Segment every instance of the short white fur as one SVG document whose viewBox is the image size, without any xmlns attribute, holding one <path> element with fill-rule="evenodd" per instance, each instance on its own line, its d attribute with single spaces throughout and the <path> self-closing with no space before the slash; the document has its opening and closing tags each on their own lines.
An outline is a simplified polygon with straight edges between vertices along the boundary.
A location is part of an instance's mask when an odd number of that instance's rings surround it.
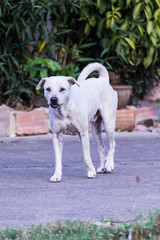
<svg viewBox="0 0 160 240">
<path fill-rule="evenodd" d="M 114 168 L 114 162 L 115 142 L 114 138 L 117 104 L 117 94 L 110 85 L 109 80 L 108 72 L 104 66 L 98 63 L 91 63 L 84 68 L 80 74 L 77 81 L 71 77 L 58 76 L 41 79 L 37 87 L 38 90 L 44 83 L 44 94 L 49 106 L 49 113 L 51 129 L 53 133 L 53 143 L 55 154 L 55 159 L 56 165 L 54 174 L 50 179 L 51 182 L 59 182 L 62 178 L 62 159 L 63 143 L 62 134 L 78 134 L 81 138 L 85 164 L 86 162 L 88 178 L 95 178 L 96 172 L 91 159 L 88 126 L 88 122 L 91 122 L 92 132 L 95 140 L 97 144 L 100 158 L 100 166 L 97 170 L 97 173 L 111 172 Z M 102 123 L 104 124 L 104 128 L 108 138 L 108 154 L 102 140 Z M 99 78 L 91 78 L 85 79 L 94 71 L 99 71 Z M 51 98 L 56 98 L 56 104 L 55 106 L 51 104 Z M 73 86 L 72 83 L 76 83 Z"/>
</svg>

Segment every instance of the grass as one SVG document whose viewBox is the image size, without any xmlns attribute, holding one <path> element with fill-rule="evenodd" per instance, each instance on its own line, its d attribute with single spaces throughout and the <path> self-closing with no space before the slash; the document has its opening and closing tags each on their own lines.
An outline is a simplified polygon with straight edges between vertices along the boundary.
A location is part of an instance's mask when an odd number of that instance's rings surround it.
<svg viewBox="0 0 160 240">
<path fill-rule="evenodd" d="M 50 225 L 44 226 L 41 225 L 36 227 L 32 226 L 28 228 L 23 230 L 17 229 L 10 229 L 8 228 L 4 229 L 0 229 L 0 239 L 7 240 L 13 239 L 18 240 L 68 240 L 113 240 L 111 239 L 118 240 L 123 240 L 128 239 L 132 240 L 147 239 L 156 240 L 160 239 L 160 210 L 155 213 L 146 216 L 142 215 L 138 217 L 133 221 L 129 222 L 112 221 L 108 220 L 104 220 L 98 224 L 94 224 L 89 222 L 81 221 L 78 220 L 73 222 L 69 221 L 62 222 L 58 222 L 54 225 Z"/>
</svg>

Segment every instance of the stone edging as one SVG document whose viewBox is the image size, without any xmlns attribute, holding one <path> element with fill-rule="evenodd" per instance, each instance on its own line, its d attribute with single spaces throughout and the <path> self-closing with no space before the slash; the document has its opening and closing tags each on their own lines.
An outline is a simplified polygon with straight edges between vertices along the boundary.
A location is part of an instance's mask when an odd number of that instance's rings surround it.
<svg viewBox="0 0 160 240">
<path fill-rule="evenodd" d="M 13 137 L 17 136 L 30 135 L 47 134 L 50 130 L 49 122 L 48 109 L 43 107 L 37 108 L 31 111 L 16 111 L 4 105 L 3 105 L 1 106 L 0 107 L 0 137 Z M 145 107 L 139 108 L 132 107 L 130 108 L 121 109 L 117 111 L 116 124 L 116 130 L 120 130 L 118 131 L 124 130 L 131 131 L 133 130 L 137 127 L 135 126 L 144 125 L 144 121 L 149 120 L 153 121 L 154 124 L 154 112 L 153 108 L 149 107 Z M 90 131 L 90 126 L 89 129 Z"/>
</svg>

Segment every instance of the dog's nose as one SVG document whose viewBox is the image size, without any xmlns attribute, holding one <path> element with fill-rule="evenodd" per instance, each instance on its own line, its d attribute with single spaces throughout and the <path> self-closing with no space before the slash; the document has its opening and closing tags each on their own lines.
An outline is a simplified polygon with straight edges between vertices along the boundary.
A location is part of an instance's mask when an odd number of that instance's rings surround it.
<svg viewBox="0 0 160 240">
<path fill-rule="evenodd" d="M 57 97 L 51 97 L 50 101 L 52 105 L 57 105 L 58 99 Z"/>
</svg>

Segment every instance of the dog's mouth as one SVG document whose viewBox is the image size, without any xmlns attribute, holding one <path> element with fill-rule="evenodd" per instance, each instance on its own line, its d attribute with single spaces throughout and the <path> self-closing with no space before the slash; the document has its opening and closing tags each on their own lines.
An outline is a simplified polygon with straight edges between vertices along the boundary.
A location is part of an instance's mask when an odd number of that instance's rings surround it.
<svg viewBox="0 0 160 240">
<path fill-rule="evenodd" d="M 55 108 L 60 108 L 63 104 L 52 103 L 49 104 L 52 108 L 57 109 Z"/>
<path fill-rule="evenodd" d="M 61 105 L 57 104 L 50 103 L 50 106 L 55 109 L 61 107 Z"/>
</svg>

